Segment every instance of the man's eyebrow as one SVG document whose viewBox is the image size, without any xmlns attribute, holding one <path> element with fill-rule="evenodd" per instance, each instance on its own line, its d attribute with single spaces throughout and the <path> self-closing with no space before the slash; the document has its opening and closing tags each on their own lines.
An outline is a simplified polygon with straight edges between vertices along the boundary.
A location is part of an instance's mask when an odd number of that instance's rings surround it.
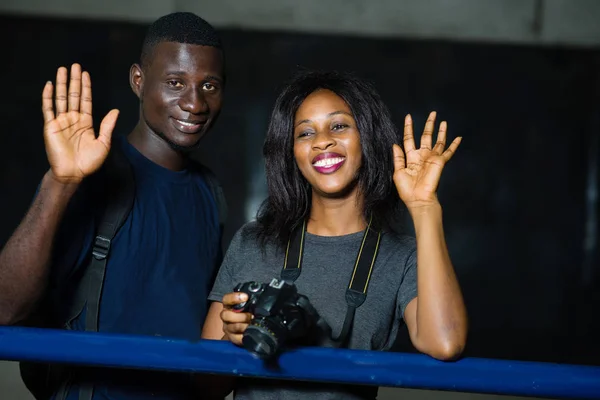
<svg viewBox="0 0 600 400">
<path fill-rule="evenodd" d="M 165 75 L 173 75 L 183 77 L 187 75 L 188 75 L 185 71 L 181 71 L 177 70 L 175 71 L 167 71 L 166 70 Z M 223 79 L 215 75 L 206 75 L 203 80 L 208 81 L 218 81 L 216 82 L 222 83 Z"/>
<path fill-rule="evenodd" d="M 220 84 L 223 80 L 222 78 L 214 75 L 209 75 L 205 77 L 205 80 L 213 80 L 219 82 Z"/>
<path fill-rule="evenodd" d="M 187 74 L 183 71 L 165 71 L 165 75 L 173 75 L 180 76 L 184 76 Z"/>
</svg>

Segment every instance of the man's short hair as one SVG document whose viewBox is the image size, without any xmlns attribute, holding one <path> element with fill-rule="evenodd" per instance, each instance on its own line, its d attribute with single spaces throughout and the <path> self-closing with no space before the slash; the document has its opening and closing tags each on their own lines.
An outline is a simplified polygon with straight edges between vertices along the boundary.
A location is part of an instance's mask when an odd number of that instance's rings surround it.
<svg viewBox="0 0 600 400">
<path fill-rule="evenodd" d="M 156 45 L 162 42 L 174 42 L 215 47 L 221 49 L 221 43 L 219 35 L 212 25 L 200 17 L 190 12 L 176 12 L 161 17 L 151 24 L 147 32 L 143 43 L 140 61 L 143 67 L 147 63 Z"/>
</svg>

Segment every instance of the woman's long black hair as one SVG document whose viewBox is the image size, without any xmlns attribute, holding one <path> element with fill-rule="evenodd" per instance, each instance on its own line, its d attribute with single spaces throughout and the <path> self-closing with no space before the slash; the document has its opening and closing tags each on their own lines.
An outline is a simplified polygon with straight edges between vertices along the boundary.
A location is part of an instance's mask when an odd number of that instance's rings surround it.
<svg viewBox="0 0 600 400">
<path fill-rule="evenodd" d="M 263 247 L 268 241 L 285 246 L 292 230 L 309 217 L 311 204 L 311 187 L 298 168 L 293 152 L 293 127 L 296 112 L 306 97 L 318 89 L 327 89 L 337 94 L 348 104 L 358 128 L 362 150 L 362 165 L 359 171 L 358 180 L 359 189 L 364 197 L 364 217 L 373 216 L 373 226 L 382 229 L 389 226 L 390 221 L 394 219 L 401 203 L 392 179 L 394 170 L 392 145 L 399 142 L 398 132 L 391 119 L 389 111 L 372 85 L 348 73 L 334 72 L 304 72 L 296 76 L 284 89 L 277 99 L 273 109 L 263 149 L 268 190 L 268 197 L 261 206 L 257 215 L 256 233 Z"/>
</svg>

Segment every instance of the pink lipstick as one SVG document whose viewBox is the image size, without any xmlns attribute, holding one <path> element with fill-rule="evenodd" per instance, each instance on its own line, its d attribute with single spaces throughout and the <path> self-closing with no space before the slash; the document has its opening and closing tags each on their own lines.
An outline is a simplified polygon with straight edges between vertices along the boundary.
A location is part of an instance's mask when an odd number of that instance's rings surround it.
<svg viewBox="0 0 600 400">
<path fill-rule="evenodd" d="M 330 152 L 320 154 L 313 159 L 312 164 L 314 169 L 318 172 L 324 174 L 329 174 L 333 173 L 342 167 L 346 159 L 345 157 L 339 154 Z"/>
</svg>

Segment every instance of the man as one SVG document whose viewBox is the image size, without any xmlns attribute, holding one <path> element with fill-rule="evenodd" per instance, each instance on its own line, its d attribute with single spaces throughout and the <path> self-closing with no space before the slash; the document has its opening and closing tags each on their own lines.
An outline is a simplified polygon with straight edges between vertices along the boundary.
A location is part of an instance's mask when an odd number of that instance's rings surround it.
<svg viewBox="0 0 600 400">
<path fill-rule="evenodd" d="M 71 68 L 69 86 L 66 68 L 58 68 L 55 91 L 50 81 L 43 90 L 44 137 L 50 168 L 43 178 L 30 209 L 0 254 L 0 325 L 19 324 L 28 319 L 39 306 L 45 306 L 52 317 L 48 325 L 69 329 L 160 336 L 192 340 L 199 339 L 207 308 L 207 296 L 221 258 L 220 192 L 206 169 L 191 162 L 188 156 L 217 119 L 221 106 L 224 81 L 224 62 L 219 37 L 211 25 L 192 13 L 175 13 L 160 18 L 151 25 L 145 38 L 139 63 L 130 68 L 130 85 L 140 101 L 139 122 L 127 137 L 112 136 L 119 110 L 111 110 L 102 122 L 97 139 L 93 131 L 90 75 L 75 63 Z M 180 374 L 78 368 L 60 372 L 55 387 L 36 393 L 38 398 L 95 399 L 125 400 L 138 399 L 183 399 L 191 396 L 190 383 Z M 113 240 L 101 242 L 96 236 L 108 202 L 121 192 L 110 193 L 108 165 L 114 154 L 124 156 L 133 173 L 135 196 L 129 212 Z M 110 251 L 102 279 L 93 281 L 100 286 L 99 303 L 95 309 L 89 297 L 80 310 L 73 306 L 85 291 L 84 278 L 92 280 L 86 273 L 102 249 Z M 99 313 L 97 321 L 89 322 L 94 310 Z"/>
</svg>

